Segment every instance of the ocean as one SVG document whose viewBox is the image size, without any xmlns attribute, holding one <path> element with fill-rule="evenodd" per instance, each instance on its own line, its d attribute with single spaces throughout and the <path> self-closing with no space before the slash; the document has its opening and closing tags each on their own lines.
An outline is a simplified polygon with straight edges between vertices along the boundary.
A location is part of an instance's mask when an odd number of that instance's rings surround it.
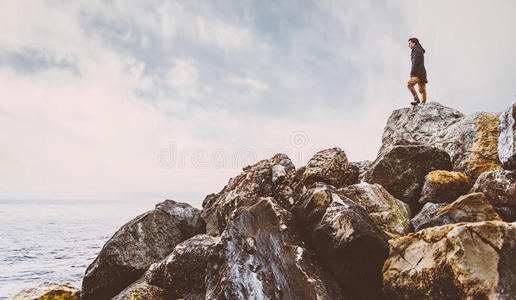
<svg viewBox="0 0 516 300">
<path fill-rule="evenodd" d="M 141 213 L 154 209 L 154 205 L 161 201 L 142 203 L 137 203 L 86 201 L 28 201 L 0 200 L 0 300 L 9 299 L 23 289 L 34 287 L 46 281 L 61 283 L 68 282 L 80 289 L 83 276 L 88 265 L 95 259 L 105 242 L 123 225 Z"/>
</svg>

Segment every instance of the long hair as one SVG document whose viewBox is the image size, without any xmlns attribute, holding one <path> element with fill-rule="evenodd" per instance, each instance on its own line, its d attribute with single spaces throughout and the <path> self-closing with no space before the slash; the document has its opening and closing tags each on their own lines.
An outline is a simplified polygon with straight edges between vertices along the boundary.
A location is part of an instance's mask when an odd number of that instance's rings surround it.
<svg viewBox="0 0 516 300">
<path fill-rule="evenodd" d="M 420 44 L 418 39 L 416 38 L 410 38 L 407 40 L 416 44 L 416 45 Z"/>
</svg>

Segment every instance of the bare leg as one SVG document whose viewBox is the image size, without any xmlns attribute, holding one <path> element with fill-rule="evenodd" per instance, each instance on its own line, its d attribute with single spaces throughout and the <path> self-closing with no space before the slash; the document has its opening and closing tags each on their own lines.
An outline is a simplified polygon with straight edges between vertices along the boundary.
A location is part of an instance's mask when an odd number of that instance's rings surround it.
<svg viewBox="0 0 516 300">
<path fill-rule="evenodd" d="M 426 93 L 426 83 L 422 83 L 418 82 L 418 85 L 419 91 L 422 97 L 422 103 L 426 103 L 427 96 Z"/>
<path fill-rule="evenodd" d="M 411 77 L 411 79 L 407 82 L 407 86 L 410 91 L 412 94 L 414 99 L 418 99 L 418 96 L 416 91 L 414 87 L 415 84 L 419 82 L 419 78 L 417 77 Z"/>
</svg>

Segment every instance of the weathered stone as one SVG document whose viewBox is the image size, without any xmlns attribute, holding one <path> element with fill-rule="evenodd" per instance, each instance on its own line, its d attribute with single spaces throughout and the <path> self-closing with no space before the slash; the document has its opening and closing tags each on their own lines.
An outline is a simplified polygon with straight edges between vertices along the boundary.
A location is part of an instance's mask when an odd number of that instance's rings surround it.
<svg viewBox="0 0 516 300">
<path fill-rule="evenodd" d="M 141 214 L 121 227 L 105 244 L 96 258 L 86 269 L 82 284 L 82 298 L 87 299 L 110 299 L 142 275 L 152 263 L 158 261 L 168 255 L 178 243 L 194 235 L 205 231 L 205 225 L 200 215 L 201 211 L 184 203 L 179 203 L 172 200 L 166 200 L 157 204 L 154 209 Z"/>
<path fill-rule="evenodd" d="M 69 283 L 60 284 L 56 283 L 48 282 L 44 282 L 36 287 L 28 289 L 23 290 L 16 294 L 11 300 L 22 300 L 31 299 L 42 300 L 51 299 L 74 300 L 81 300 L 81 291 L 74 287 Z"/>
<path fill-rule="evenodd" d="M 468 175 L 458 172 L 453 172 L 441 170 L 437 170 L 431 172 L 426 175 L 421 194 L 421 197 L 418 202 L 422 205 L 428 202 L 438 203 L 455 201 L 458 197 L 467 193 L 470 189 L 472 185 L 472 182 Z"/>
<path fill-rule="evenodd" d="M 426 145 L 438 147 L 449 153 L 453 165 L 453 170 L 464 173 L 474 179 L 484 172 L 501 169 L 501 163 L 498 158 L 498 131 L 499 119 L 497 115 L 483 112 L 465 116 L 458 111 L 444 106 L 436 102 L 432 102 L 424 105 L 419 105 L 412 108 L 405 108 L 394 111 L 388 119 L 382 138 L 382 145 L 378 157 L 383 154 L 394 145 Z"/>
<path fill-rule="evenodd" d="M 228 183 L 219 193 L 207 195 L 203 202 L 203 209 L 202 216 L 206 223 L 206 232 L 211 235 L 220 235 L 224 229 L 230 217 L 238 208 L 253 205 L 255 200 L 260 197 L 273 197 L 274 200 L 285 209 L 289 209 L 305 188 L 295 169 L 296 168 L 286 154 L 278 153 L 271 158 L 262 160 L 251 166 L 244 167 L 242 173 L 235 177 L 230 179 Z"/>
<path fill-rule="evenodd" d="M 172 253 L 159 262 L 152 264 L 145 274 L 146 281 L 167 291 L 170 299 L 177 299 L 199 295 L 206 295 L 206 290 L 205 279 L 207 272 L 207 266 L 208 262 L 215 254 L 218 246 L 220 251 L 220 238 L 204 234 L 199 234 L 180 243 L 175 247 Z"/>
<path fill-rule="evenodd" d="M 388 299 L 512 299 L 516 294 L 516 278 L 514 271 L 516 264 L 516 224 L 497 221 L 485 221 L 473 223 L 462 223 L 428 228 L 397 239 L 390 240 L 390 255 L 383 266 L 384 293 Z"/>
<path fill-rule="evenodd" d="M 361 161 L 355 162 L 350 162 L 350 166 L 354 167 L 358 169 L 358 181 L 361 182 L 365 173 L 369 169 L 373 162 L 369 160 L 365 160 Z"/>
<path fill-rule="evenodd" d="M 347 291 L 351 293 L 352 299 L 382 299 L 381 284 L 381 267 L 388 254 L 388 248 L 387 241 L 389 237 L 376 227 L 374 223 L 370 218 L 364 208 L 350 200 L 333 186 L 318 182 L 308 190 L 292 209 L 296 212 L 297 219 L 309 243 L 318 254 L 321 261 Z"/>
<path fill-rule="evenodd" d="M 415 228 L 415 231 L 430 227 L 439 226 L 447 224 L 453 224 L 463 222 L 495 221 L 502 221 L 499 215 L 498 215 L 489 201 L 483 193 L 472 193 L 460 197 L 455 201 L 442 208 L 437 209 L 430 218 Z"/>
<path fill-rule="evenodd" d="M 452 168 L 449 155 L 444 151 L 435 147 L 409 145 L 411 146 L 394 146 L 377 158 L 365 175 L 363 181 L 370 183 L 377 183 L 381 185 L 395 197 L 410 205 L 411 210 L 414 215 L 419 209 L 417 202 L 420 196 L 425 177 L 430 171 L 437 170 L 450 170 Z"/>
<path fill-rule="evenodd" d="M 217 257 L 208 264 L 208 273 L 206 277 L 207 292 L 206 299 L 349 299 L 340 289 L 337 283 L 332 277 L 325 273 L 316 261 L 313 253 L 308 250 L 295 228 L 293 214 L 279 206 L 274 199 L 268 197 L 256 199 L 253 205 L 238 209 L 229 221 L 221 237 L 221 249 L 216 251 Z"/>
<path fill-rule="evenodd" d="M 424 204 L 424 205 L 417 215 L 416 215 L 411 219 L 411 223 L 415 231 L 419 231 L 422 225 L 426 223 L 436 214 L 437 210 L 447 206 L 449 204 L 447 203 L 436 203 L 428 202 Z"/>
<path fill-rule="evenodd" d="M 316 153 L 308 162 L 302 178 L 307 188 L 316 182 L 322 182 L 333 185 L 338 188 L 347 186 L 356 183 L 358 178 L 357 170 L 354 170 L 350 165 L 344 151 L 337 147 L 323 150 Z"/>
<path fill-rule="evenodd" d="M 121 291 L 121 292 L 110 300 L 132 300 L 136 299 L 155 300 L 160 300 L 177 299 L 175 298 L 171 298 L 169 294 L 164 290 L 159 287 L 150 284 L 146 281 L 144 276 L 141 276 L 140 278 Z"/>
<path fill-rule="evenodd" d="M 379 184 L 370 184 L 363 182 L 363 183 L 352 185 L 338 190 L 347 197 L 363 207 L 367 212 L 372 221 L 387 234 L 392 237 L 408 234 L 411 228 L 410 223 L 410 210 L 407 204 L 395 198 Z"/>
<path fill-rule="evenodd" d="M 391 147 L 395 145 L 426 145 L 435 146 L 440 144 L 447 132 L 449 126 L 458 122 L 464 118 L 464 114 L 454 109 L 444 106 L 437 102 L 430 102 L 424 105 L 418 105 L 411 108 L 405 108 L 394 110 L 388 119 L 382 137 L 382 145 L 377 156 L 383 155 Z"/>
<path fill-rule="evenodd" d="M 516 142 L 515 135 L 516 137 L 516 126 L 515 122 L 516 116 L 516 111 L 515 109 L 516 103 L 514 103 L 500 115 L 499 130 L 498 147 L 498 151 L 499 159 L 502 163 L 505 168 L 510 169 L 516 169 L 516 152 L 515 148 Z"/>
<path fill-rule="evenodd" d="M 487 172 L 483 174 L 477 179 L 470 192 L 480 192 L 484 193 L 494 206 L 501 207 L 505 206 L 512 207 L 516 207 L 516 171 L 501 170 L 503 171 L 497 171 Z"/>
<path fill-rule="evenodd" d="M 490 113 L 477 113 L 466 117 L 462 120 L 450 126 L 446 135 L 441 143 L 443 148 L 449 153 L 452 160 L 454 170 L 464 173 L 474 179 L 475 179 L 483 173 L 494 170 L 501 170 L 502 166 L 498 156 L 498 135 L 499 137 L 498 127 L 499 121 L 498 116 Z"/>
</svg>

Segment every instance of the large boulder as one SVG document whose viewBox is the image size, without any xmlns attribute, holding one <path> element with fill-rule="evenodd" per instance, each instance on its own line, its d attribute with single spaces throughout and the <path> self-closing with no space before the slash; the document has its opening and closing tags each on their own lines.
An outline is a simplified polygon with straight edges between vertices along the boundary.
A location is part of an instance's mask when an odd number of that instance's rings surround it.
<svg viewBox="0 0 516 300">
<path fill-rule="evenodd" d="M 81 291 L 73 286 L 67 282 L 62 284 L 50 282 L 44 282 L 39 285 L 35 287 L 23 290 L 16 294 L 11 300 L 41 299 L 51 299 L 74 300 L 81 300 Z"/>
<path fill-rule="evenodd" d="M 494 114 L 481 112 L 466 116 L 454 109 L 446 107 L 436 102 L 431 102 L 424 105 L 419 105 L 412 108 L 405 108 L 394 111 L 389 118 L 385 127 L 382 139 L 382 145 L 379 151 L 378 157 L 387 152 L 389 148 L 395 145 L 425 145 L 434 146 L 444 150 L 450 155 L 454 171 L 462 172 L 474 179 L 484 172 L 501 169 L 501 163 L 498 157 L 499 117 Z"/>
<path fill-rule="evenodd" d="M 428 173 L 434 170 L 451 170 L 452 167 L 449 155 L 444 151 L 436 147 L 411 145 L 407 146 L 394 146 L 377 158 L 370 168 L 364 176 L 363 181 L 370 183 L 377 183 L 381 185 L 395 197 L 410 205 L 413 214 L 419 210 L 417 203 L 421 192 L 425 177 Z"/>
<path fill-rule="evenodd" d="M 347 186 L 355 183 L 358 181 L 359 169 L 351 166 L 344 151 L 337 147 L 323 150 L 316 153 L 308 162 L 302 177 L 304 183 L 308 187 L 317 182 L 323 182 L 334 186 L 338 188 Z"/>
<path fill-rule="evenodd" d="M 478 192 L 484 193 L 504 220 L 510 222 L 516 221 L 516 171 L 502 170 L 500 171 L 493 171 L 484 173 L 479 177 L 478 177 L 470 191 L 471 193 Z"/>
<path fill-rule="evenodd" d="M 201 211 L 185 203 L 181 203 L 170 200 L 166 200 L 157 204 L 154 209 L 139 215 L 121 227 L 105 244 L 96 258 L 86 269 L 82 284 L 82 299 L 110 299 L 142 275 L 152 263 L 156 262 L 168 255 L 178 243 L 196 234 L 205 232 L 205 223 L 200 216 Z"/>
<path fill-rule="evenodd" d="M 201 294 L 203 300 L 206 293 L 206 287 L 205 280 L 207 272 L 207 266 L 210 259 L 215 255 L 215 251 L 220 250 L 220 237 L 214 237 L 204 234 L 200 234 L 178 244 L 170 255 L 158 262 L 153 264 L 145 274 L 146 281 L 151 284 L 159 287 L 168 292 L 169 299 L 193 298 Z"/>
<path fill-rule="evenodd" d="M 347 197 L 363 207 L 367 212 L 372 221 L 387 234 L 392 237 L 408 234 L 411 230 L 410 221 L 410 210 L 408 205 L 392 196 L 385 188 L 378 184 L 371 184 L 363 182 L 363 183 L 348 186 L 339 190 Z"/>
<path fill-rule="evenodd" d="M 516 277 L 514 273 L 516 266 L 516 224 L 499 221 L 485 221 L 473 223 L 462 223 L 428 228 L 397 239 L 390 240 L 390 254 L 383 267 L 384 291 L 387 299 L 433 299 L 437 300 L 446 299 L 513 299 L 516 294 Z"/>
<path fill-rule="evenodd" d="M 415 231 L 418 231 L 424 228 L 464 222 L 495 221 L 502 221 L 499 215 L 498 215 L 489 201 L 483 193 L 472 193 L 460 197 L 452 203 L 438 209 L 426 220 L 415 227 Z"/>
<path fill-rule="evenodd" d="M 388 254 L 388 246 L 387 241 L 389 237 L 375 225 L 364 208 L 351 200 L 333 186 L 318 182 L 303 194 L 302 198 L 293 207 L 297 217 L 298 223 L 310 245 L 317 252 L 322 263 L 335 277 L 345 290 L 349 291 L 352 299 L 383 299 L 381 288 L 381 267 Z"/>
<path fill-rule="evenodd" d="M 498 151 L 499 159 L 505 168 L 510 169 L 516 169 L 516 138 L 515 140 L 516 132 L 516 111 L 515 109 L 516 103 L 513 103 L 510 107 L 505 110 L 500 116 L 498 146 Z"/>
<path fill-rule="evenodd" d="M 429 145 L 433 146 L 440 144 L 447 132 L 449 126 L 454 124 L 460 121 L 464 118 L 464 114 L 454 109 L 444 106 L 437 102 L 430 102 L 423 105 L 418 105 L 411 108 L 405 108 L 394 110 L 388 119 L 382 137 L 382 145 L 379 151 L 378 156 L 386 152 L 388 148 L 397 145 Z"/>
<path fill-rule="evenodd" d="M 262 197 L 253 201 L 253 205 L 246 207 L 242 207 L 233 214 L 220 238 L 221 246 L 216 252 L 216 256 L 208 265 L 208 273 L 206 277 L 206 299 L 351 299 L 340 288 L 335 280 L 323 270 L 316 260 L 314 253 L 308 250 L 296 229 L 293 215 L 282 207 L 271 197 Z"/>
<path fill-rule="evenodd" d="M 203 209 L 202 216 L 206 223 L 206 232 L 211 235 L 220 235 L 223 231 L 230 217 L 238 208 L 250 206 L 254 204 L 253 202 L 260 197 L 272 197 L 282 208 L 289 209 L 305 188 L 296 170 L 294 165 L 287 155 L 279 153 L 269 159 L 265 159 L 258 162 L 251 166 L 247 166 L 243 168 L 243 172 L 237 176 L 230 179 L 228 183 L 219 193 L 207 195 L 202 204 Z"/>
<path fill-rule="evenodd" d="M 460 196 L 468 193 L 472 185 L 472 182 L 468 175 L 458 172 L 453 172 L 441 170 L 437 170 L 429 173 L 425 176 L 425 180 L 423 186 L 419 203 L 423 205 L 428 202 L 437 203 L 452 202 Z"/>
</svg>

